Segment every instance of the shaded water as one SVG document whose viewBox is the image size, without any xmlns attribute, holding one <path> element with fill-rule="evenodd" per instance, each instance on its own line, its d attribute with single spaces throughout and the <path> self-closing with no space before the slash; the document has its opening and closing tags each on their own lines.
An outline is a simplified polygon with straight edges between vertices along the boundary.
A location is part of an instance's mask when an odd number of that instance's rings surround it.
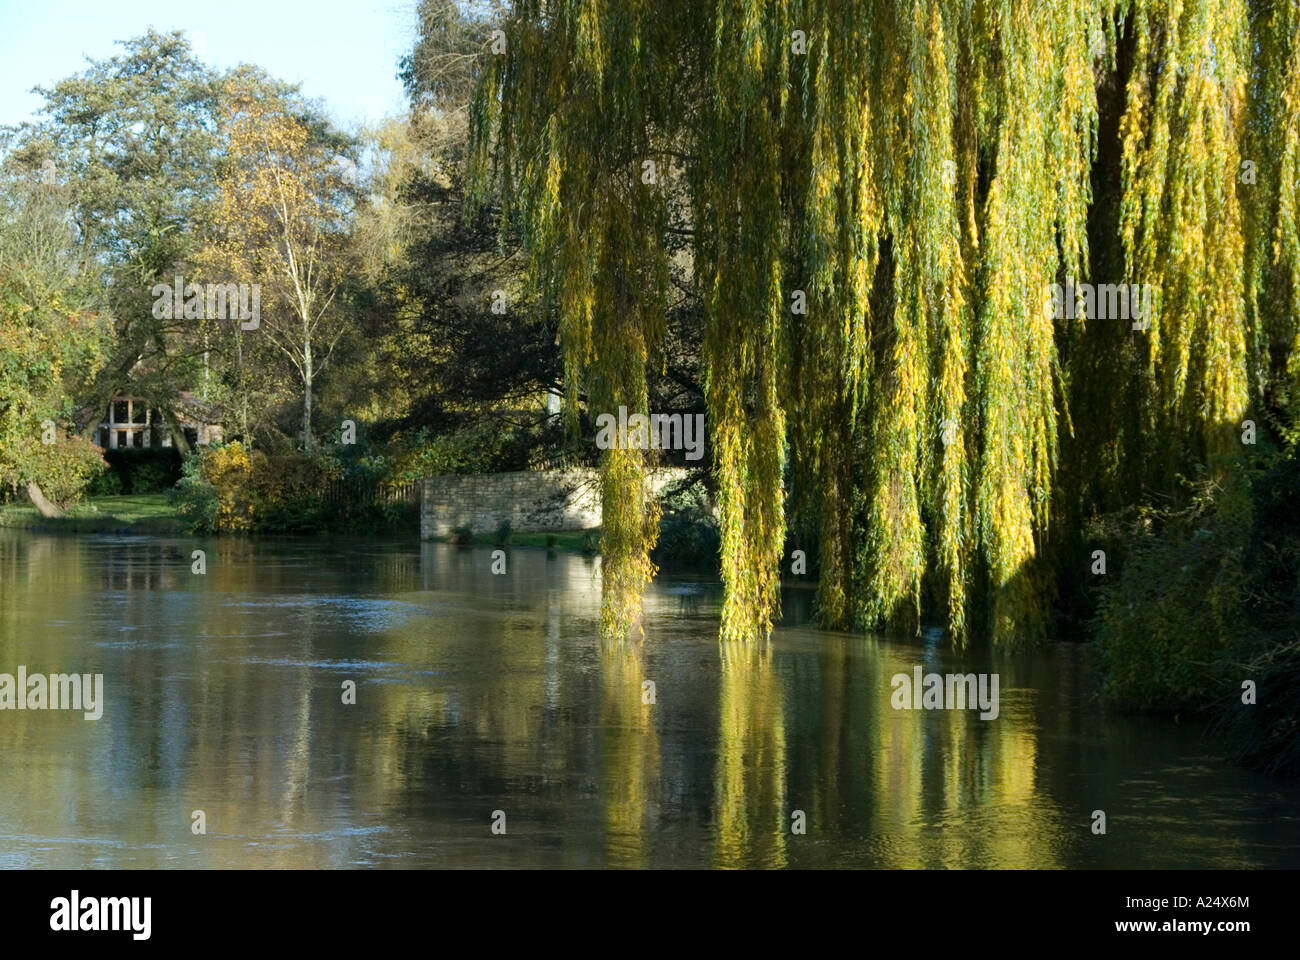
<svg viewBox="0 0 1300 960">
<path fill-rule="evenodd" d="M 258 541 L 40 535 L 0 530 L 0 671 L 103 673 L 106 705 L 98 722 L 74 712 L 0 710 L 0 867 L 654 866 L 931 867 L 1244 867 L 1300 865 L 1300 787 L 1231 767 L 1193 724 L 1106 714 L 1094 701 L 1090 649 L 1064 644 L 1030 656 L 956 655 L 939 644 L 827 633 L 805 625 L 810 591 L 786 592 L 787 619 L 767 655 L 721 658 L 717 638 L 718 585 L 664 578 L 648 596 L 645 643 L 609 649 L 596 640 L 599 594 L 595 559 L 512 548 L 506 576 L 492 575 L 490 549 L 368 540 Z M 895 711 L 889 678 L 919 665 L 927 672 L 998 672 L 1001 715 L 985 722 L 972 711 Z M 191 574 L 190 550 L 207 550 L 207 574 Z M 1108 816 L 1105 837 L 1089 830 L 1097 808 Z M 795 809 L 806 813 L 807 834 L 790 833 Z M 190 832 L 195 809 L 206 814 L 207 835 Z M 341 703 L 345 680 L 356 681 L 356 705 Z M 506 814 L 506 835 L 490 833 L 496 810 Z M 655 683 L 655 704 L 642 703 L 645 680 Z"/>
</svg>

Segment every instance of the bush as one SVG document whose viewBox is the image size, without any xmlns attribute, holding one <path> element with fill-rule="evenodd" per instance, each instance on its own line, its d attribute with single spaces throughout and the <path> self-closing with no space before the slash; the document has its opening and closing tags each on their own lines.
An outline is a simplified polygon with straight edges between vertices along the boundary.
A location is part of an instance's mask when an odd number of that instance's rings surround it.
<svg viewBox="0 0 1300 960">
<path fill-rule="evenodd" d="M 688 507 L 684 509 L 666 511 L 661 519 L 659 540 L 651 553 L 651 559 L 660 568 L 677 568 L 717 570 L 720 562 L 720 532 L 716 521 L 710 513 L 697 507 Z"/>
<path fill-rule="evenodd" d="M 339 463 L 327 455 L 309 456 L 298 453 L 271 456 L 256 450 L 253 455 L 253 471 L 252 490 L 256 527 L 260 531 L 274 533 L 301 532 L 318 529 L 330 520 L 333 512 L 325 494 L 341 473 Z"/>
<path fill-rule="evenodd" d="M 383 523 L 388 526 L 396 526 L 404 524 L 415 526 L 419 524 L 419 503 L 393 502 L 382 505 L 380 512 L 380 517 Z"/>
<path fill-rule="evenodd" d="M 249 454 L 239 441 L 224 445 L 214 445 L 195 453 L 186 461 L 173 499 L 183 523 L 193 532 L 235 532 L 250 530 L 253 524 L 254 506 L 252 490 L 253 468 Z"/>
<path fill-rule="evenodd" d="M 1102 589 L 1094 628 L 1099 642 L 1103 695 L 1127 705 L 1168 709 L 1205 706 L 1221 690 L 1223 657 L 1233 641 L 1243 616 L 1245 581 L 1244 560 L 1250 533 L 1250 504 L 1242 478 L 1236 477 L 1225 490 L 1203 490 L 1187 512 L 1158 517 L 1158 532 L 1141 535 L 1131 546 L 1122 571 L 1109 571 L 1114 578 Z"/>
<path fill-rule="evenodd" d="M 512 526 L 509 520 L 504 520 L 498 526 L 495 532 L 494 543 L 497 546 L 506 546 L 510 544 L 512 540 L 513 534 Z"/>
<path fill-rule="evenodd" d="M 1209 710 L 1231 753 L 1244 763 L 1271 772 L 1300 774 L 1300 561 L 1300 464 L 1294 452 L 1255 474 L 1237 473 L 1181 515 L 1157 517 L 1156 532 L 1138 537 L 1120 575 L 1103 590 L 1095 627 L 1100 645 L 1103 692 L 1130 705 Z M 1256 703 L 1242 703 L 1243 681 L 1255 682 Z"/>
<path fill-rule="evenodd" d="M 215 528 L 217 532 L 247 531 L 253 526 L 254 506 L 252 491 L 253 467 L 249 454 L 239 440 L 226 445 L 208 449 L 203 456 L 203 476 L 218 492 L 218 507 Z"/>
<path fill-rule="evenodd" d="M 1245 619 L 1228 665 L 1224 695 L 1215 702 L 1216 728 L 1228 738 L 1235 759 L 1266 772 L 1300 775 L 1300 461 L 1293 451 L 1258 478 L 1253 485 L 1254 525 L 1247 561 L 1249 574 Z M 1255 704 L 1242 702 L 1244 680 L 1255 682 Z"/>
<path fill-rule="evenodd" d="M 173 488 L 183 475 L 183 459 L 178 449 L 172 448 L 132 448 L 110 449 L 103 453 L 109 470 L 94 480 L 88 492 L 96 496 L 123 494 L 143 494 L 165 492 Z"/>
<path fill-rule="evenodd" d="M 268 454 L 259 449 L 249 453 L 237 442 L 197 452 L 186 462 L 176 494 L 177 509 L 193 531 L 251 530 L 268 533 L 293 533 L 313 531 L 329 526 L 366 529 L 416 520 L 416 505 L 404 502 L 385 503 L 380 493 L 391 472 L 391 462 L 382 456 L 339 456 L 334 448 L 321 448 L 309 456 L 302 453 Z"/>
<path fill-rule="evenodd" d="M 214 485 L 202 476 L 202 452 L 196 452 L 186 459 L 182 468 L 182 477 L 170 494 L 170 499 L 184 528 L 193 533 L 210 533 L 215 531 L 220 498 Z"/>
<path fill-rule="evenodd" d="M 79 437 L 64 437 L 51 444 L 40 444 L 34 451 L 34 471 L 43 494 L 56 505 L 65 509 L 75 504 L 83 495 L 94 478 L 105 470 L 107 466 L 98 447 L 89 441 Z"/>
<path fill-rule="evenodd" d="M 86 491 L 87 496 L 95 497 L 114 496 L 122 495 L 125 489 L 123 481 L 119 473 L 112 469 L 108 469 L 91 479 Z"/>
<path fill-rule="evenodd" d="M 256 528 L 259 532 L 274 533 L 299 533 L 317 530 L 326 525 L 330 519 L 329 505 L 317 495 L 290 492 L 270 498 L 263 497 L 256 500 Z"/>
<path fill-rule="evenodd" d="M 473 544 L 473 537 L 472 528 L 465 526 L 455 528 L 452 534 L 450 541 L 451 543 L 461 545 Z"/>
<path fill-rule="evenodd" d="M 540 453 L 554 451 L 563 435 L 551 436 L 552 431 L 515 428 L 495 420 L 471 421 L 447 433 L 436 436 L 425 426 L 410 434 L 394 434 L 387 445 L 392 452 L 390 475 L 395 482 L 405 482 L 433 475 L 481 473 L 529 469 Z"/>
<path fill-rule="evenodd" d="M 1234 759 L 1268 773 L 1300 775 L 1300 676 L 1300 639 L 1255 642 L 1231 666 L 1231 680 L 1226 695 L 1216 702 L 1216 728 L 1230 744 Z M 1241 683 L 1249 679 L 1255 683 L 1255 704 L 1243 703 L 1244 690 Z"/>
</svg>

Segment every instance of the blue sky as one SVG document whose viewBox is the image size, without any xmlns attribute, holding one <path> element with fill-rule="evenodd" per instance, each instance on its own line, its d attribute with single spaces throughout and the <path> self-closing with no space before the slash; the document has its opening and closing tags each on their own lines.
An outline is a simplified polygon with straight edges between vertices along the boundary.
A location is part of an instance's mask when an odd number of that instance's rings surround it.
<svg viewBox="0 0 1300 960">
<path fill-rule="evenodd" d="M 395 77 L 398 58 L 414 44 L 416 0 L 0 0 L 0 125 L 30 119 L 42 99 L 28 92 L 34 85 L 47 85 L 86 68 L 85 56 L 100 60 L 122 51 L 116 41 L 143 34 L 151 26 L 159 30 L 185 29 L 201 60 L 219 70 L 243 62 L 257 63 L 282 80 L 301 82 L 305 96 L 322 99 L 336 123 L 346 127 L 403 111 L 405 103 L 400 83 Z"/>
</svg>

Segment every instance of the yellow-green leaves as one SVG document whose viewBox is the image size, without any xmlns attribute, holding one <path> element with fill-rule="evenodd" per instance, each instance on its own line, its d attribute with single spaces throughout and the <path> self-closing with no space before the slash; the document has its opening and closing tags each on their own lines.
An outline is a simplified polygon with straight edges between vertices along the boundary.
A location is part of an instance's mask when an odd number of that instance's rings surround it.
<svg viewBox="0 0 1300 960">
<path fill-rule="evenodd" d="M 958 644 L 975 630 L 1014 645 L 1044 634 L 1052 586 L 1045 547 L 1061 486 L 1057 458 L 1073 400 L 1091 413 L 1124 411 L 1124 426 L 1089 424 L 1070 453 L 1081 474 L 1069 496 L 1107 498 L 1122 478 L 1225 450 L 1225 431 L 1300 335 L 1299 63 L 1296 0 L 1248 8 L 1249 0 L 745 0 L 518 1 L 506 26 L 511 54 L 487 57 L 477 110 L 479 171 L 495 160 L 502 202 L 518 216 L 533 278 L 563 342 L 571 409 L 582 395 L 594 413 L 646 401 L 645 371 L 661 335 L 669 209 L 683 211 L 692 239 L 689 270 L 702 321 L 704 383 L 721 528 L 722 638 L 744 642 L 767 632 L 779 610 L 779 572 L 788 519 L 819 546 L 819 616 L 827 625 L 916 628 L 928 596 Z M 605 459 L 606 576 L 625 614 L 651 571 L 644 460 L 631 453 Z M 1157 309 L 1144 328 L 1129 330 L 1130 316 L 1055 315 L 1043 292 L 1060 283 L 1150 284 Z M 682 175 L 648 189 L 636 177 L 640 162 L 672 156 Z M 1239 180 L 1245 143 L 1261 173 L 1257 189 Z M 1168 453 L 1121 471 L 1119 449 Z"/>
<path fill-rule="evenodd" d="M 1242 206 L 1239 200 L 1240 142 L 1245 117 L 1250 38 L 1246 0 L 1139 0 L 1132 5 L 1132 21 L 1136 34 L 1135 58 L 1128 84 L 1129 106 L 1122 121 L 1124 194 L 1120 222 L 1130 282 L 1153 284 L 1158 293 L 1149 332 L 1157 389 L 1154 428 L 1175 443 L 1191 428 L 1203 434 L 1210 450 L 1225 450 L 1247 405 L 1245 259 Z"/>
</svg>

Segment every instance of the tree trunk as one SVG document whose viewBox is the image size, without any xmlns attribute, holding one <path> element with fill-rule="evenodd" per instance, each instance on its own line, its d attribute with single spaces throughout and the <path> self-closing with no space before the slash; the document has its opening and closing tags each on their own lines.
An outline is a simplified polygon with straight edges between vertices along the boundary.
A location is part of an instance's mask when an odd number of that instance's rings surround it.
<svg viewBox="0 0 1300 960">
<path fill-rule="evenodd" d="M 33 504 L 43 518 L 58 518 L 64 516 L 64 511 L 45 497 L 38 484 L 34 481 L 29 481 L 26 485 L 26 493 Z"/>
<path fill-rule="evenodd" d="M 307 337 L 304 348 L 304 365 L 303 369 L 304 389 L 304 419 L 303 426 L 304 448 L 307 453 L 311 453 L 312 443 L 311 422 L 313 377 L 312 356 L 310 340 Z"/>
<path fill-rule="evenodd" d="M 242 347 L 242 333 L 237 328 L 236 336 L 238 363 L 238 381 L 240 388 L 241 405 L 240 410 L 240 426 L 242 443 L 246 451 L 252 451 L 252 439 L 248 426 L 248 402 L 249 388 L 248 379 L 246 375 Z"/>
<path fill-rule="evenodd" d="M 181 424 L 173 409 L 168 406 L 164 406 L 160 409 L 163 414 L 173 441 L 173 445 L 178 449 L 182 457 L 188 457 L 192 451 Z"/>
</svg>

